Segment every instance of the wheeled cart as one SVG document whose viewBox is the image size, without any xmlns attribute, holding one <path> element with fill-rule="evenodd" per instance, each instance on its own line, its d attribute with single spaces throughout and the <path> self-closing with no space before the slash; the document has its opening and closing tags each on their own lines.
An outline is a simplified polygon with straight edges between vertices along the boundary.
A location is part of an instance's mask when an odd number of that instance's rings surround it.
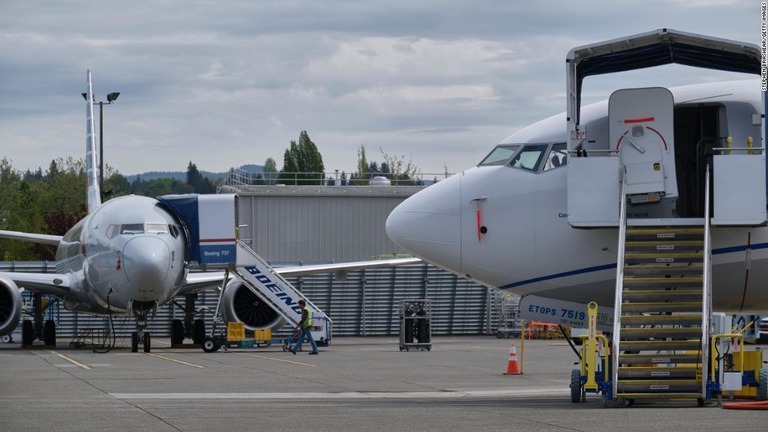
<svg viewBox="0 0 768 432">
<path fill-rule="evenodd" d="M 431 339 L 431 301 L 427 299 L 405 299 L 400 301 L 399 307 L 400 327 L 400 338 L 399 345 L 400 351 L 414 349 L 430 351 L 432 346 Z"/>
</svg>

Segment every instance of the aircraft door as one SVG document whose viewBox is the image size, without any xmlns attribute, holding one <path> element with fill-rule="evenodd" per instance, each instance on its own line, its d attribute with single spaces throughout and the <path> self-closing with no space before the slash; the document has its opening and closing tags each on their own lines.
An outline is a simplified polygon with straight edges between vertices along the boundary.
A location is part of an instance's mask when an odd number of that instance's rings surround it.
<svg viewBox="0 0 768 432">
<path fill-rule="evenodd" d="M 664 88 L 643 88 L 639 89 L 624 89 L 614 92 L 609 98 L 609 133 L 610 141 L 619 155 L 620 163 L 626 170 L 627 192 L 633 204 L 657 202 L 664 198 L 674 198 L 678 197 L 677 182 L 675 173 L 673 116 L 674 102 L 671 92 Z"/>
</svg>

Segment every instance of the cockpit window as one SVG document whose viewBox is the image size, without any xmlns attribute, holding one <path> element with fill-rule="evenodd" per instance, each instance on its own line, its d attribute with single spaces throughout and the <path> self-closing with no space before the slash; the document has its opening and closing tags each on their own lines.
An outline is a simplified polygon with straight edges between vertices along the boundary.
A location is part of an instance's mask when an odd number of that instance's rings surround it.
<svg viewBox="0 0 768 432">
<path fill-rule="evenodd" d="M 144 225 L 142 224 L 123 224 L 120 228 L 120 234 L 143 234 L 144 232 Z"/>
<path fill-rule="evenodd" d="M 147 226 L 147 233 L 152 234 L 157 234 L 168 233 L 169 229 L 167 224 L 155 223 L 147 223 L 146 228 Z"/>
<path fill-rule="evenodd" d="M 543 157 L 547 151 L 548 147 L 548 144 L 537 144 L 535 145 L 526 145 L 519 151 L 509 164 L 510 166 L 527 170 L 534 172 L 538 171 L 542 161 Z"/>
<path fill-rule="evenodd" d="M 514 144 L 501 144 L 496 147 L 482 160 L 478 166 L 499 165 L 505 165 L 520 147 L 520 145 Z"/>
<path fill-rule="evenodd" d="M 106 230 L 106 234 L 107 238 L 112 238 L 116 235 L 117 235 L 119 225 L 110 224 Z"/>
<path fill-rule="evenodd" d="M 566 143 L 557 143 L 552 145 L 552 149 L 549 154 L 547 158 L 546 162 L 544 166 L 544 171 L 548 171 L 559 167 L 567 164 L 567 158 Z"/>
</svg>

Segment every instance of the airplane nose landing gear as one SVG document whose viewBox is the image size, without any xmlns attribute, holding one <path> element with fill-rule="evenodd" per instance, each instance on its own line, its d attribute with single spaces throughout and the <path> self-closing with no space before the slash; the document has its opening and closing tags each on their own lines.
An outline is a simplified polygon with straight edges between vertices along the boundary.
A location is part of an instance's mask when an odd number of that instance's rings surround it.
<svg viewBox="0 0 768 432">
<path fill-rule="evenodd" d="M 132 332 L 131 337 L 131 352 L 138 352 L 139 345 L 142 345 L 145 353 L 149 353 L 151 350 L 151 334 L 141 329 L 140 330 Z"/>
<path fill-rule="evenodd" d="M 137 331 L 132 332 L 131 337 L 131 352 L 138 352 L 139 346 L 143 346 L 144 353 L 149 353 L 151 350 L 151 334 L 145 330 L 147 326 L 148 314 L 156 312 L 156 304 L 153 302 L 141 302 L 133 301 L 131 307 L 136 320 Z"/>
</svg>

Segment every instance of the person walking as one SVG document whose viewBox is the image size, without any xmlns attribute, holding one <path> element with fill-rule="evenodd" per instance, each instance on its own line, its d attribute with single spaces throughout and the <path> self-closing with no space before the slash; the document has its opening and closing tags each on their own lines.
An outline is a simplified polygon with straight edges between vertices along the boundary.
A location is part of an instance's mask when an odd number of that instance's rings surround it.
<svg viewBox="0 0 768 432">
<path fill-rule="evenodd" d="M 318 355 L 318 349 L 311 332 L 312 320 L 312 315 L 304 300 L 299 300 L 298 304 L 302 311 L 301 320 L 297 328 L 300 332 L 297 340 L 294 346 L 290 351 L 295 355 L 301 348 L 305 335 L 312 346 L 312 352 L 308 353 L 311 355 Z"/>
</svg>

